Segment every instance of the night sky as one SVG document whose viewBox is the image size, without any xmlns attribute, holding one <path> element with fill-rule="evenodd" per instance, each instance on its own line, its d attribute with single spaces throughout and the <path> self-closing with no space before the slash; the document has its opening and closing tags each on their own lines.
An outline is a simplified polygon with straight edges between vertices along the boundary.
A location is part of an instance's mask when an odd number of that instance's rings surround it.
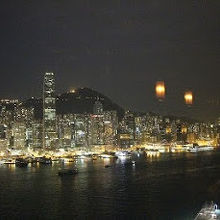
<svg viewBox="0 0 220 220">
<path fill-rule="evenodd" d="M 51 1 L 17 0 L 12 1 L 2 0 L 0 8 L 0 25 L 1 29 L 0 40 L 1 44 L 0 57 L 1 78 L 0 91 L 0 98 L 24 98 L 41 95 L 43 73 L 47 71 L 54 72 L 56 76 L 57 94 L 78 87 L 90 87 L 106 95 L 126 109 L 141 111 L 153 111 L 168 114 L 184 115 L 205 120 L 217 118 L 220 114 L 220 11 L 220 0 L 184 0 L 180 1 L 162 0 L 77 0 L 55 0 Z M 167 88 L 166 102 L 158 104 L 154 94 L 154 83 L 159 80 L 165 81 Z M 183 94 L 186 89 L 192 89 L 195 94 L 195 104 L 190 108 L 184 105 Z"/>
</svg>

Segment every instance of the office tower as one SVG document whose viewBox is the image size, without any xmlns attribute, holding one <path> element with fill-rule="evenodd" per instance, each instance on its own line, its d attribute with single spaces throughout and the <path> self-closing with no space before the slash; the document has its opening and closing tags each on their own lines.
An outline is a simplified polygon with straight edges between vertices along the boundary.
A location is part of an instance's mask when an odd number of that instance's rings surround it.
<svg viewBox="0 0 220 220">
<path fill-rule="evenodd" d="M 63 148 L 67 148 L 71 147 L 72 136 L 73 118 L 74 116 L 71 114 L 66 114 L 62 115 L 57 115 L 57 129 L 59 141 L 59 146 Z"/>
<path fill-rule="evenodd" d="M 89 119 L 87 115 L 85 114 L 75 114 L 74 127 L 75 132 L 74 136 L 75 144 L 76 147 L 88 147 L 88 121 Z"/>
<path fill-rule="evenodd" d="M 119 134 L 119 144 L 121 147 L 125 147 L 125 148 L 129 147 L 134 144 L 134 137 L 135 127 L 134 114 L 132 112 L 128 111 L 126 111 L 124 116 L 121 122 L 120 121 Z"/>
<path fill-rule="evenodd" d="M 23 122 L 14 122 L 12 125 L 12 133 L 13 143 L 13 147 L 17 149 L 23 149 L 26 145 L 26 124 Z"/>
<path fill-rule="evenodd" d="M 103 145 L 104 143 L 104 127 L 103 114 L 93 114 L 95 115 L 91 115 L 91 124 L 90 128 L 91 134 L 91 144 L 94 145 Z"/>
<path fill-rule="evenodd" d="M 55 103 L 56 99 L 55 94 L 55 81 L 54 74 L 52 73 L 45 73 L 44 79 L 43 90 L 43 147 L 46 148 L 55 148 L 56 146 L 57 138 L 56 119 L 56 108 Z"/>
<path fill-rule="evenodd" d="M 105 111 L 104 114 L 103 123 L 104 121 L 104 144 L 107 145 L 115 145 L 116 143 L 116 139 L 118 124 L 117 112 L 115 111 Z"/>
</svg>

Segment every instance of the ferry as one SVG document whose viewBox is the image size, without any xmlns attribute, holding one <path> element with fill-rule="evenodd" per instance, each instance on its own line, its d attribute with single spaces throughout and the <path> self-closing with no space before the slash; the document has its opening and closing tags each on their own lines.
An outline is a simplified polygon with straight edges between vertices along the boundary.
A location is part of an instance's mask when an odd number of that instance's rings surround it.
<svg viewBox="0 0 220 220">
<path fill-rule="evenodd" d="M 220 209 L 218 209 L 218 206 L 212 202 L 210 204 L 206 204 L 200 211 L 196 216 L 194 220 L 213 220 L 220 219 Z"/>
<path fill-rule="evenodd" d="M 39 163 L 47 165 L 52 164 L 52 159 L 51 158 L 41 157 L 39 159 Z"/>
<path fill-rule="evenodd" d="M 191 146 L 193 147 L 189 147 L 188 150 L 190 152 L 195 152 L 193 153 L 197 152 L 204 151 L 209 151 L 214 150 L 214 147 L 210 146 Z"/>
<path fill-rule="evenodd" d="M 69 163 L 74 162 L 74 159 L 72 158 L 61 158 L 61 162 L 64 163 Z"/>
<path fill-rule="evenodd" d="M 119 158 L 127 158 L 131 156 L 131 153 L 127 151 L 118 151 L 114 154 Z"/>
<path fill-rule="evenodd" d="M 16 166 L 21 167 L 27 167 L 28 163 L 25 159 L 21 158 L 17 158 L 15 161 Z"/>
<path fill-rule="evenodd" d="M 4 161 L 4 164 L 15 164 L 15 160 L 13 159 L 8 159 Z"/>
<path fill-rule="evenodd" d="M 98 155 L 102 158 L 114 158 L 114 156 L 110 154 L 104 154 L 106 153 Z"/>
</svg>

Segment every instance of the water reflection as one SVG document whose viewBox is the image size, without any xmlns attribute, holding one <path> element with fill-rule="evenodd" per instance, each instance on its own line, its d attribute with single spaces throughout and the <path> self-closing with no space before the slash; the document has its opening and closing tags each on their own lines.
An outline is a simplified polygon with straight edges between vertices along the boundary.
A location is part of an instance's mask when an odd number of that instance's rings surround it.
<svg viewBox="0 0 220 220">
<path fill-rule="evenodd" d="M 131 218 L 135 219 L 136 215 L 141 219 L 162 219 L 180 219 L 192 219 L 194 215 L 205 201 L 213 198 L 217 203 L 220 202 L 220 193 L 216 192 L 216 186 L 220 178 L 220 151 L 211 153 L 203 152 L 197 154 L 187 153 L 178 154 L 166 153 L 155 154 L 155 156 L 150 156 L 143 154 L 133 154 L 131 158 L 117 159 L 111 159 L 109 158 L 93 160 L 77 160 L 73 163 L 64 164 L 56 163 L 52 165 L 41 165 L 37 163 L 25 168 L 20 168 L 13 165 L 4 165 L 0 167 L 0 196 L 1 200 L 0 213 L 13 218 L 12 213 L 17 213 L 20 217 L 33 218 L 40 212 L 41 218 L 47 219 L 52 218 L 56 219 L 61 218 L 91 218 L 97 215 L 101 218 L 108 217 L 113 218 L 120 215 L 127 219 Z M 67 176 L 62 178 L 57 175 L 58 169 L 63 167 L 70 168 L 75 166 L 79 169 L 79 174 L 74 176 Z M 111 166 L 105 169 L 105 165 Z M 131 162 L 136 161 L 135 165 Z"/>
</svg>

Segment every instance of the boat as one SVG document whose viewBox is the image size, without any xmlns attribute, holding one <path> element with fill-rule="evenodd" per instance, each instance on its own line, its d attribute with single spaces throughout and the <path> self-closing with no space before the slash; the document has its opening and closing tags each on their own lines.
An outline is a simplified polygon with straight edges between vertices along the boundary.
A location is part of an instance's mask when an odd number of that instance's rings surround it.
<svg viewBox="0 0 220 220">
<path fill-rule="evenodd" d="M 131 155 L 131 153 L 127 151 L 118 151 L 114 154 L 119 158 L 129 158 Z"/>
<path fill-rule="evenodd" d="M 103 153 L 103 154 L 98 155 L 102 158 L 114 158 L 116 157 L 110 154 Z"/>
<path fill-rule="evenodd" d="M 209 220 L 220 219 L 220 209 L 218 209 L 218 206 L 212 202 L 210 204 L 206 204 L 199 212 L 196 216 L 194 220 Z"/>
<path fill-rule="evenodd" d="M 61 176 L 70 175 L 74 175 L 78 173 L 78 170 L 74 168 L 75 169 L 63 169 L 58 171 L 58 175 Z"/>
<path fill-rule="evenodd" d="M 196 146 L 192 146 L 194 147 L 191 147 L 187 150 L 190 152 L 194 153 L 198 152 L 198 147 Z"/>
<path fill-rule="evenodd" d="M 60 162 L 61 159 L 57 158 L 51 158 L 52 162 Z"/>
<path fill-rule="evenodd" d="M 42 164 L 48 165 L 52 164 L 52 159 L 51 158 L 41 157 L 40 157 L 38 162 Z"/>
<path fill-rule="evenodd" d="M 72 158 L 62 158 L 61 161 L 63 163 L 69 163 L 74 162 L 74 159 Z"/>
<path fill-rule="evenodd" d="M 4 161 L 4 164 L 15 164 L 15 160 L 13 159 L 8 159 Z"/>
<path fill-rule="evenodd" d="M 15 163 L 16 166 L 21 167 L 27 167 L 28 163 L 24 158 L 16 158 Z"/>
<path fill-rule="evenodd" d="M 188 150 L 189 152 L 193 152 L 196 153 L 194 152 L 208 151 L 214 150 L 214 147 L 210 146 L 191 146 L 193 147 L 189 147 Z"/>
</svg>

